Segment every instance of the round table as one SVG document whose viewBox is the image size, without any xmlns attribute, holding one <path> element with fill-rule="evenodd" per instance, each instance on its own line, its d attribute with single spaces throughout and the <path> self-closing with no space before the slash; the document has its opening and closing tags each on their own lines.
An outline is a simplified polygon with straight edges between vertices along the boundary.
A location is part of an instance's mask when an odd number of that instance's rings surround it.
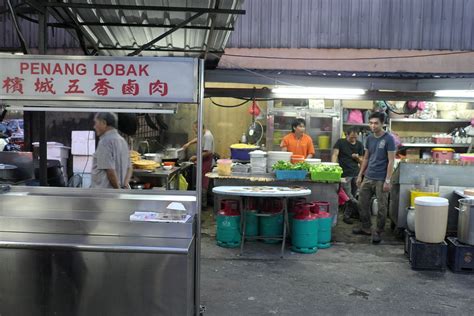
<svg viewBox="0 0 474 316">
<path fill-rule="evenodd" d="M 286 239 L 286 234 L 288 226 L 288 218 L 287 199 L 291 197 L 298 197 L 311 195 L 311 190 L 303 187 L 292 187 L 270 186 L 219 186 L 213 188 L 213 193 L 232 196 L 237 196 L 241 201 L 242 208 L 241 213 L 241 249 L 240 253 L 242 254 L 245 240 L 245 230 L 246 206 L 244 202 L 244 198 L 254 197 L 269 198 L 274 197 L 283 198 L 283 204 L 284 220 L 282 241 L 281 256 L 283 259 Z M 257 236 L 254 238 L 265 238 L 261 236 Z"/>
</svg>

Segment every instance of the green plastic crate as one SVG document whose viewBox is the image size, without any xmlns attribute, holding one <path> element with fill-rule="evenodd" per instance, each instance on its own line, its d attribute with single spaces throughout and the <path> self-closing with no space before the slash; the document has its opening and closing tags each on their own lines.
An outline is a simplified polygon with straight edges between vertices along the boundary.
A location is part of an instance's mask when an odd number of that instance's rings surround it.
<svg viewBox="0 0 474 316">
<path fill-rule="evenodd" d="M 340 182 L 342 173 L 326 172 L 320 172 L 312 171 L 311 174 L 311 180 L 317 182 Z"/>
</svg>

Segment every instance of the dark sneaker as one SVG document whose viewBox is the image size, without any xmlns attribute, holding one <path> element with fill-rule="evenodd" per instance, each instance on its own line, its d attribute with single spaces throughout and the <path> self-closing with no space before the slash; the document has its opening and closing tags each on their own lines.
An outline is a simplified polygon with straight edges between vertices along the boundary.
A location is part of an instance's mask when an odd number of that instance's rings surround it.
<svg viewBox="0 0 474 316">
<path fill-rule="evenodd" d="M 381 233 L 377 231 L 374 231 L 372 235 L 372 243 L 374 244 L 378 244 L 380 243 L 382 239 L 381 238 Z"/>
<path fill-rule="evenodd" d="M 344 217 L 343 220 L 343 222 L 347 224 L 351 225 L 355 222 L 349 217 Z"/>
<path fill-rule="evenodd" d="M 363 235 L 370 236 L 371 234 L 370 230 L 368 231 L 361 228 L 353 228 L 352 233 L 356 235 Z"/>
</svg>

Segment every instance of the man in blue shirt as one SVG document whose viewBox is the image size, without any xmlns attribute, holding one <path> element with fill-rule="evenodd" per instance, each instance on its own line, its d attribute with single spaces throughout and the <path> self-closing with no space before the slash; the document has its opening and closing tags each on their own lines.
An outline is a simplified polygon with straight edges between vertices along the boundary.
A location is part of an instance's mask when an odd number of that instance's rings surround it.
<svg viewBox="0 0 474 316">
<path fill-rule="evenodd" d="M 385 118 L 385 114 L 380 112 L 375 112 L 369 116 L 369 124 L 372 134 L 366 140 L 364 156 L 361 165 L 360 171 L 357 178 L 357 184 L 360 188 L 359 195 L 361 228 L 353 228 L 353 234 L 372 235 L 372 242 L 376 244 L 381 242 L 381 234 L 384 230 L 386 217 L 388 208 L 388 195 L 391 188 L 391 179 L 393 168 L 396 148 L 394 138 L 383 130 L 383 123 Z M 377 226 L 375 230 L 371 231 L 370 201 L 375 193 L 378 203 Z"/>
</svg>

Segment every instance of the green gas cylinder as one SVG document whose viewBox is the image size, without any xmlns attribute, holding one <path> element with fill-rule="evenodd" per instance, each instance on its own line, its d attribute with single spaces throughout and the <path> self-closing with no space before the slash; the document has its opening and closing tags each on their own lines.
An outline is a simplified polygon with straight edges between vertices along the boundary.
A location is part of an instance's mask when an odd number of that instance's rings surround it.
<svg viewBox="0 0 474 316">
<path fill-rule="evenodd" d="M 303 209 L 299 213 L 295 215 L 292 222 L 291 233 L 292 246 L 291 249 L 296 252 L 305 253 L 315 253 L 319 247 L 317 247 L 318 241 L 318 216 L 310 211 L 309 205 L 305 205 Z"/>
</svg>

